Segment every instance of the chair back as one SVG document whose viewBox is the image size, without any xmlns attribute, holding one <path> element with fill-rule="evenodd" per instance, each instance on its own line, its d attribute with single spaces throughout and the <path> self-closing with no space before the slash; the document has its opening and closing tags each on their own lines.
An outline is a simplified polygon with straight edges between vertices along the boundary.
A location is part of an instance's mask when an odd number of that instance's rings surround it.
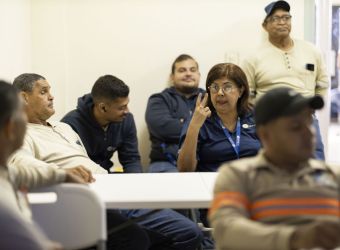
<svg viewBox="0 0 340 250">
<path fill-rule="evenodd" d="M 29 194 L 32 211 L 33 219 L 41 228 L 51 240 L 56 241 L 61 243 L 65 249 L 76 249 L 83 248 L 95 245 L 100 249 L 105 249 L 107 236 L 106 223 L 106 212 L 104 203 L 88 186 L 79 184 L 64 183 L 48 187 L 34 190 Z"/>
</svg>

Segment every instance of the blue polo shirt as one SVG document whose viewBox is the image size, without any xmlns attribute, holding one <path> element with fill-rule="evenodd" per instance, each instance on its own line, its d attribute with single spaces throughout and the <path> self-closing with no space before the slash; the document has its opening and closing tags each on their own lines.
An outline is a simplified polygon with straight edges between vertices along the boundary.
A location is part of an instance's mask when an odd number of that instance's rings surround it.
<svg viewBox="0 0 340 250">
<path fill-rule="evenodd" d="M 198 138 L 197 153 L 196 151 L 198 161 L 196 171 L 201 172 L 213 172 L 217 171 L 220 165 L 225 162 L 237 159 L 237 155 L 218 121 L 217 114 L 214 113 L 209 119 L 208 117 L 199 132 Z M 242 158 L 256 155 L 261 146 L 261 145 L 256 133 L 256 128 L 253 113 L 249 112 L 244 116 L 240 118 L 241 129 L 240 140 L 240 148 L 239 157 Z M 181 148 L 182 145 L 186 136 L 186 132 L 190 121 L 187 121 L 182 129 L 179 147 Z M 236 142 L 236 131 L 230 134 L 234 142 Z"/>
</svg>

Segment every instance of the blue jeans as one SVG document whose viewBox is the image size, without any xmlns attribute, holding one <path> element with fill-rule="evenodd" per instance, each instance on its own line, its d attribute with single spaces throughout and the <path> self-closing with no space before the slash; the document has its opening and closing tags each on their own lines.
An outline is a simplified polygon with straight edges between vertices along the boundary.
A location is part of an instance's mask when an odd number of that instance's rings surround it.
<svg viewBox="0 0 340 250">
<path fill-rule="evenodd" d="M 158 250 L 163 249 L 194 250 L 201 244 L 203 235 L 197 224 L 193 222 L 189 219 L 182 215 L 170 209 L 163 209 L 155 213 L 148 216 L 137 224 L 146 231 L 149 237 L 151 245 L 151 249 L 156 249 Z M 126 216 L 128 218 L 135 218 L 143 215 L 151 211 L 148 209 L 140 209 L 138 210 L 120 210 L 122 215 Z"/>
<path fill-rule="evenodd" d="M 135 223 L 134 223 L 129 226 L 117 232 L 108 235 L 107 244 L 107 250 L 113 249 L 128 250 L 148 250 L 150 246 L 150 238 L 145 230 Z M 107 227 L 108 231 L 125 223 L 129 220 L 117 210 L 107 210 Z M 92 250 L 97 248 L 88 248 Z"/>
<path fill-rule="evenodd" d="M 321 160 L 325 160 L 324 150 L 324 146 L 322 140 L 320 129 L 319 125 L 318 120 L 314 114 L 313 116 L 313 124 L 315 128 L 316 132 L 316 149 L 314 155 L 315 158 Z"/>
<path fill-rule="evenodd" d="M 173 172 L 178 172 L 178 171 L 177 167 L 168 161 L 158 161 L 150 164 L 148 170 L 149 173 L 156 173 Z"/>
</svg>

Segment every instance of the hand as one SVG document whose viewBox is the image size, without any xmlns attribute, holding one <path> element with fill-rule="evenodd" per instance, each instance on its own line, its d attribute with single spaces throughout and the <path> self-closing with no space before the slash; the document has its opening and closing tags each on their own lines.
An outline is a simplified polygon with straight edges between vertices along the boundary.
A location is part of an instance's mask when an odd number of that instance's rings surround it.
<svg viewBox="0 0 340 250">
<path fill-rule="evenodd" d="M 318 222 L 308 225 L 304 226 L 300 226 L 293 234 L 290 242 L 292 250 L 305 249 L 321 248 L 325 250 L 330 250 L 335 248 L 339 246 L 340 240 L 339 236 L 340 234 L 340 223 L 336 222 L 326 221 Z"/>
<path fill-rule="evenodd" d="M 67 175 L 66 178 L 66 182 L 85 183 L 83 182 L 90 183 L 91 183 L 95 181 L 94 177 L 93 177 L 91 172 L 83 166 L 80 165 L 75 167 L 65 169 Z"/>
<path fill-rule="evenodd" d="M 48 250 L 61 250 L 65 249 L 63 247 L 59 242 L 49 241 L 48 244 Z"/>
<path fill-rule="evenodd" d="M 202 100 L 202 94 L 200 93 L 197 98 L 196 103 L 195 110 L 192 119 L 190 123 L 191 126 L 194 126 L 198 128 L 201 128 L 204 123 L 206 119 L 206 118 L 211 116 L 211 112 L 209 108 L 209 107 L 206 106 L 208 98 L 208 94 L 206 92 Z"/>
</svg>

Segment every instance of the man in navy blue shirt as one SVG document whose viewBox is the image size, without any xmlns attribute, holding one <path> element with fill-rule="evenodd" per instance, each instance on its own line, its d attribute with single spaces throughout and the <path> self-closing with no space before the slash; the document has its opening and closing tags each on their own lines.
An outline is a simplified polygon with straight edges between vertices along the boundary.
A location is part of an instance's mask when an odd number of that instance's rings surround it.
<svg viewBox="0 0 340 250">
<path fill-rule="evenodd" d="M 182 54 L 176 58 L 172 65 L 170 77 L 170 81 L 173 86 L 167 88 L 160 93 L 153 94 L 149 99 L 145 116 L 152 144 L 150 156 L 151 163 L 149 167 L 149 172 L 177 172 L 176 164 L 176 160 L 180 135 L 183 125 L 188 118 L 190 119 L 192 113 L 195 108 L 196 99 L 199 93 L 205 92 L 199 88 L 200 75 L 198 63 L 190 55 Z"/>
<path fill-rule="evenodd" d="M 110 172 L 110 168 L 114 165 L 111 159 L 115 151 L 118 151 L 118 157 L 124 172 L 131 173 L 142 172 L 140 157 L 138 150 L 138 143 L 136 133 L 136 128 L 133 116 L 129 111 L 128 107 L 129 99 L 129 87 L 121 80 L 111 75 L 106 75 L 99 78 L 94 85 L 92 89 L 91 94 L 87 94 L 79 98 L 77 108 L 66 115 L 61 121 L 69 124 L 80 137 L 90 158 L 95 162 Z"/>
<path fill-rule="evenodd" d="M 106 75 L 99 78 L 95 83 L 90 94 L 85 95 L 79 99 L 77 109 L 72 111 L 65 116 L 62 121 L 68 123 L 79 135 L 91 159 L 109 171 L 112 165 L 111 158 L 114 152 L 118 150 L 118 155 L 120 162 L 123 166 L 124 173 L 128 173 L 141 172 L 141 167 L 136 134 L 136 129 L 133 117 L 128 108 L 129 96 L 129 88 L 124 82 L 112 75 Z M 184 216 L 170 209 L 163 209 L 155 213 L 149 215 L 138 223 L 147 233 L 150 239 L 151 249 L 190 249 L 194 250 L 200 244 L 202 237 L 201 231 L 196 224 Z M 120 210 L 120 214 L 130 219 L 146 215 L 151 210 L 145 209 L 137 210 Z M 119 190 L 111 190 L 114 192 L 119 192 Z M 135 191 L 138 192 L 138 186 Z"/>
</svg>

